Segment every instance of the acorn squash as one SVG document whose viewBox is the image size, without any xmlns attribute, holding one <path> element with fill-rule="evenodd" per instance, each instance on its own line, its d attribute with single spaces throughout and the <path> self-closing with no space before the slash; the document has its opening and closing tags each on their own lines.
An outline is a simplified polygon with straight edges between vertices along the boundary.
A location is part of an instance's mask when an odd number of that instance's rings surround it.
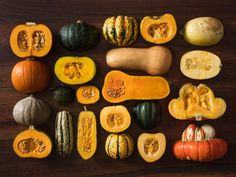
<svg viewBox="0 0 236 177">
<path fill-rule="evenodd" d="M 70 103 L 74 101 L 75 96 L 75 92 L 74 89 L 68 86 L 59 86 L 55 88 L 53 92 L 53 99 L 61 105 L 65 106 L 70 104 Z"/>
</svg>

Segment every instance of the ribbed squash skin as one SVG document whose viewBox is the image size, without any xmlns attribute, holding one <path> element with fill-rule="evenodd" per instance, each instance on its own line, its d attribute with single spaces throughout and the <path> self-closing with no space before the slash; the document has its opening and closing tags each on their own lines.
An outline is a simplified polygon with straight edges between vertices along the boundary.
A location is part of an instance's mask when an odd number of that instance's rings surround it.
<svg viewBox="0 0 236 177">
<path fill-rule="evenodd" d="M 118 46 L 127 46 L 131 44 L 137 39 L 138 31 L 138 25 L 136 19 L 132 18 L 134 17 L 122 16 L 116 16 L 118 17 L 113 16 L 106 19 L 103 26 L 103 35 L 104 37 L 110 44 Z"/>
<path fill-rule="evenodd" d="M 70 113 L 66 111 L 62 111 L 57 113 L 55 124 L 55 140 L 56 148 L 57 152 L 60 156 L 65 157 L 69 156 L 72 151 L 74 146 L 73 131 L 73 122 L 72 117 Z"/>
<path fill-rule="evenodd" d="M 73 88 L 66 86 L 58 86 L 53 92 L 53 96 L 54 100 L 56 100 L 60 105 L 64 105 L 65 106 L 69 104 L 74 100 L 75 96 L 75 90 Z"/>
</svg>

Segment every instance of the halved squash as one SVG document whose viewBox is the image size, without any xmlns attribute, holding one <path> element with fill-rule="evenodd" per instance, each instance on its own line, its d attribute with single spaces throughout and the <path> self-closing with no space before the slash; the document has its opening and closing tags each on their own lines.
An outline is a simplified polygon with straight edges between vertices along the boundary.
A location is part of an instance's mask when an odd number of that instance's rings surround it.
<svg viewBox="0 0 236 177">
<path fill-rule="evenodd" d="M 77 101 L 82 104 L 93 104 L 97 102 L 100 98 L 100 93 L 97 87 L 93 86 L 82 86 L 77 89 L 76 97 L 77 95 Z"/>
</svg>

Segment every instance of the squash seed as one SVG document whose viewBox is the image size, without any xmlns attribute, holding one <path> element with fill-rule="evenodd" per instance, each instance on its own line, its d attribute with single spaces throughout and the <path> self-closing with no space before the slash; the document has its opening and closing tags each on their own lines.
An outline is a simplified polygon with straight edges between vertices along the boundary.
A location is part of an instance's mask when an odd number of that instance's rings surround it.
<svg viewBox="0 0 236 177">
<path fill-rule="evenodd" d="M 21 140 L 18 144 L 18 148 L 21 153 L 26 154 L 32 152 L 36 152 L 43 153 L 41 152 L 45 151 L 46 147 L 43 141 L 38 139 L 30 138 L 25 139 Z"/>
<path fill-rule="evenodd" d="M 169 31 L 168 24 L 166 23 L 161 23 L 159 24 L 153 24 L 148 27 L 148 34 L 153 38 L 166 38 L 168 35 L 168 29 Z"/>
<path fill-rule="evenodd" d="M 29 46 L 28 45 L 28 40 L 29 42 L 28 36 L 26 31 L 24 30 L 25 31 L 20 31 L 17 38 L 17 42 L 19 49 L 23 52 L 27 51 Z"/>
<path fill-rule="evenodd" d="M 90 99 L 95 96 L 95 90 L 91 88 L 84 88 L 82 91 L 82 96 L 86 99 Z"/>
<path fill-rule="evenodd" d="M 91 133 L 92 131 L 92 118 L 88 117 L 83 117 L 81 121 L 82 129 L 82 150 L 89 153 L 90 151 L 91 153 L 92 141 Z"/>
<path fill-rule="evenodd" d="M 158 141 L 152 138 L 150 139 L 146 139 L 144 143 L 144 152 L 148 155 L 153 155 L 157 152 L 159 148 L 159 144 Z"/>
<path fill-rule="evenodd" d="M 38 51 L 42 50 L 45 46 L 45 34 L 41 31 L 35 31 L 33 34 L 33 49 L 37 51 Z"/>
<path fill-rule="evenodd" d="M 110 97 L 115 98 L 119 97 L 125 94 L 125 90 L 124 81 L 122 80 L 112 80 L 112 79 L 108 81 L 111 83 L 112 87 L 107 89 L 107 92 Z"/>
<path fill-rule="evenodd" d="M 107 124 L 112 128 L 118 126 L 118 127 L 123 125 L 124 123 L 124 121 L 123 114 L 108 114 L 107 119 Z"/>
<path fill-rule="evenodd" d="M 81 77 L 81 75 L 80 71 L 83 67 L 83 63 L 79 62 L 71 62 L 67 63 L 64 67 L 64 72 L 65 76 L 69 77 L 70 79 L 79 78 Z"/>
</svg>

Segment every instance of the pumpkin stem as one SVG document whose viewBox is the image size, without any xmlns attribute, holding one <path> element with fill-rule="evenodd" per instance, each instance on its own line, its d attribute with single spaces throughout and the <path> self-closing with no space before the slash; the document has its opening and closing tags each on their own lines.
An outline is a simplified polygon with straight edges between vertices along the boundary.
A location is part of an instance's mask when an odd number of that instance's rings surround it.
<svg viewBox="0 0 236 177">
<path fill-rule="evenodd" d="M 34 130 L 34 126 L 32 125 L 30 125 L 29 128 L 30 130 Z"/>
<path fill-rule="evenodd" d="M 79 20 L 75 23 L 81 23 L 83 21 Z"/>
<path fill-rule="evenodd" d="M 34 61 L 34 58 L 32 57 L 30 57 L 25 60 L 29 61 Z"/>
<path fill-rule="evenodd" d="M 26 25 L 29 26 L 35 26 L 37 24 L 34 22 L 26 22 Z"/>
<path fill-rule="evenodd" d="M 87 107 L 85 106 L 84 105 L 84 110 L 87 111 Z"/>
<path fill-rule="evenodd" d="M 181 29 L 179 33 L 182 37 L 183 36 L 184 30 L 183 28 L 182 31 Z"/>
</svg>

